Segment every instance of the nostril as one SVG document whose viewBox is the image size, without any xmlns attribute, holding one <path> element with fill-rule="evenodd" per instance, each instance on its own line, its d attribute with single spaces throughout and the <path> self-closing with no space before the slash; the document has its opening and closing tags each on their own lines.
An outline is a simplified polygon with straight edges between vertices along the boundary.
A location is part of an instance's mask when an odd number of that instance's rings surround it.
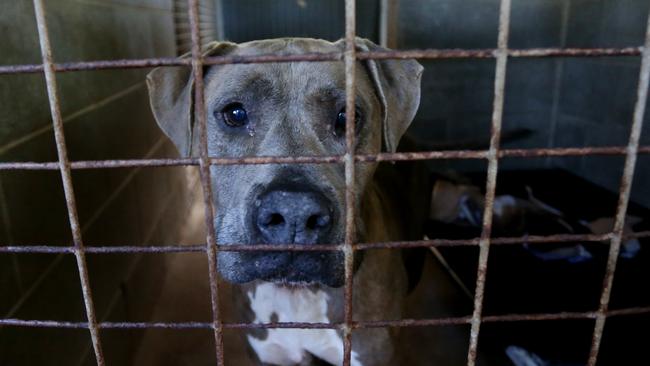
<svg viewBox="0 0 650 366">
<path fill-rule="evenodd" d="M 312 215 L 307 219 L 306 226 L 307 228 L 311 230 L 319 229 L 324 228 L 328 226 L 330 222 L 330 216 L 328 215 Z"/>
<path fill-rule="evenodd" d="M 262 217 L 262 220 L 260 220 L 260 224 L 264 226 L 276 226 L 281 225 L 285 223 L 285 219 L 284 218 L 281 214 L 277 213 L 271 213 L 273 214 L 269 214 Z"/>
<path fill-rule="evenodd" d="M 308 229 L 312 230 L 316 228 L 318 217 L 317 215 L 311 215 L 307 220 L 306 225 L 307 229 Z"/>
<path fill-rule="evenodd" d="M 274 226 L 284 224 L 285 220 L 283 216 L 280 214 L 276 213 L 271 215 L 270 221 L 268 225 L 270 226 Z"/>
</svg>

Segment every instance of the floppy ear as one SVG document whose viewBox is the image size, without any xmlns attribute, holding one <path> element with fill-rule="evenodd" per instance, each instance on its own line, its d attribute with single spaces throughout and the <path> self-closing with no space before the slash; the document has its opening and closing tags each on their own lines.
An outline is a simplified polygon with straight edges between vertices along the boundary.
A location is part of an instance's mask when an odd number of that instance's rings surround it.
<svg viewBox="0 0 650 366">
<path fill-rule="evenodd" d="M 180 66 L 178 67 L 159 67 L 150 72 L 147 76 L 147 84 L 149 92 L 150 104 L 156 121 L 164 133 L 172 140 L 182 157 L 190 156 L 195 148 L 197 136 L 194 136 L 194 82 L 190 66 Z M 237 44 L 226 42 L 213 42 L 205 46 L 203 53 L 204 56 L 222 55 L 228 53 L 235 48 Z M 190 54 L 184 54 L 182 58 L 188 58 Z"/>
<path fill-rule="evenodd" d="M 416 60 L 367 60 L 367 67 L 383 108 L 383 124 L 384 148 L 389 152 L 395 152 L 399 141 L 411 123 L 417 111 L 420 101 L 420 85 L 423 68 Z M 357 37 L 357 48 L 363 51 L 389 51 L 365 39 Z"/>
</svg>

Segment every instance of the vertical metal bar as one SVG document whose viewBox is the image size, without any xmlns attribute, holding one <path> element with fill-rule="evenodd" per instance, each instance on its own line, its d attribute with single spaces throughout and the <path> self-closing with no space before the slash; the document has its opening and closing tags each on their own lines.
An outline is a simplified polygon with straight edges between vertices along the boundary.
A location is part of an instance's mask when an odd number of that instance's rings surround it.
<svg viewBox="0 0 650 366">
<path fill-rule="evenodd" d="M 562 82 L 564 71 L 565 59 L 561 58 L 555 58 L 555 68 L 553 86 L 553 97 L 551 111 L 549 134 L 549 140 L 548 147 L 552 148 L 556 146 L 556 133 L 557 129 L 562 91 Z M 560 36 L 559 38 L 560 42 L 559 47 L 564 48 L 566 47 L 569 22 L 570 17 L 571 1 L 564 1 L 562 4 L 562 10 Z M 548 168 L 552 168 L 553 157 L 546 157 L 545 162 Z"/>
<path fill-rule="evenodd" d="M 48 33 L 43 0 L 33 0 L 42 57 L 47 90 L 58 156 L 58 163 L 63 185 L 72 236 L 75 249 L 75 254 L 90 334 L 98 366 L 105 366 L 100 338 L 89 280 L 84 248 L 72 180 L 69 160 L 67 154 L 67 150 L 59 101 L 51 47 Z"/>
<path fill-rule="evenodd" d="M 471 322 L 470 342 L 468 351 L 467 364 L 471 366 L 475 365 L 476 361 L 479 332 L 481 323 L 482 311 L 491 235 L 494 199 L 497 181 L 498 163 L 498 158 L 505 92 L 506 69 L 508 56 L 507 52 L 509 31 L 511 0 L 501 0 L 499 20 L 498 39 L 498 48 L 496 52 L 496 63 L 490 147 L 488 153 L 488 164 L 485 203 L 482 232 L 479 244 L 480 251 L 479 256 L 474 302 L 474 309 Z"/>
<path fill-rule="evenodd" d="M 379 25 L 379 35 L 380 45 L 384 47 L 393 48 L 397 48 L 397 29 L 399 5 L 397 0 L 381 0 L 380 4 Z"/>
<path fill-rule="evenodd" d="M 624 171 L 621 180 L 619 198 L 613 234 L 610 246 L 598 313 L 596 318 L 590 353 L 588 361 L 588 366 L 595 366 L 597 361 L 599 351 L 605 324 L 620 247 L 623 239 L 625 220 L 635 171 L 640 139 L 644 118 L 650 78 L 650 14 L 648 15 L 644 48 L 642 52 L 642 58 L 637 91 L 637 97 L 624 166 Z"/>
<path fill-rule="evenodd" d="M 213 315 L 213 325 L 216 349 L 217 365 L 224 365 L 222 326 L 219 305 L 219 289 L 217 269 L 217 256 L 216 235 L 214 225 L 214 211 L 209 158 L 208 153 L 207 130 L 207 122 L 204 101 L 203 58 L 201 51 L 201 42 L 199 30 L 199 21 L 198 0 L 189 0 L 189 18 L 191 29 L 191 41 L 192 75 L 194 76 L 195 96 L 194 114 L 197 119 L 199 130 L 199 139 L 200 175 L 205 207 L 205 221 L 207 233 L 206 253 L 208 257 L 209 279 L 211 294 L 211 303 Z"/>
<path fill-rule="evenodd" d="M 355 179 L 355 104 L 356 82 L 355 78 L 356 64 L 356 0 L 345 0 L 346 46 L 344 57 L 346 84 L 346 152 L 344 160 L 345 164 L 346 200 L 346 219 L 344 252 L 345 258 L 345 290 L 344 319 L 345 325 L 343 329 L 344 337 L 344 353 L 343 366 L 350 366 L 352 350 L 352 332 L 351 325 L 353 318 L 353 269 L 354 255 L 353 246 L 355 239 L 355 197 L 354 193 Z"/>
<path fill-rule="evenodd" d="M 215 35 L 216 39 L 220 41 L 225 40 L 225 29 L 223 9 L 223 0 L 214 0 L 215 4 L 214 7 L 214 16 L 216 20 L 215 23 Z"/>
</svg>

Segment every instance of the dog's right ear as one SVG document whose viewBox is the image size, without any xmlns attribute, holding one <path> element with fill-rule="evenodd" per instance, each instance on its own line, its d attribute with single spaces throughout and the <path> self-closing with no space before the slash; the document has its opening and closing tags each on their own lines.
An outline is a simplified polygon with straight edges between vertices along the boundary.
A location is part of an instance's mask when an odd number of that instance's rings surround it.
<svg viewBox="0 0 650 366">
<path fill-rule="evenodd" d="M 384 148 L 389 152 L 395 152 L 400 140 L 413 120 L 419 107 L 421 90 L 420 89 L 423 67 L 415 60 L 368 60 L 366 64 L 383 108 L 383 125 Z M 360 51 L 389 51 L 383 48 L 366 39 L 356 38 L 357 46 Z"/>
<path fill-rule="evenodd" d="M 156 121 L 164 133 L 172 140 L 182 157 L 192 156 L 197 143 L 198 136 L 194 136 L 194 80 L 190 66 L 180 66 L 176 67 L 159 67 L 150 72 L 147 76 L 147 83 L 151 108 Z M 229 42 L 213 42 L 204 47 L 203 57 L 222 55 L 230 53 L 237 45 Z M 182 58 L 188 58 L 190 54 L 184 54 Z"/>
</svg>

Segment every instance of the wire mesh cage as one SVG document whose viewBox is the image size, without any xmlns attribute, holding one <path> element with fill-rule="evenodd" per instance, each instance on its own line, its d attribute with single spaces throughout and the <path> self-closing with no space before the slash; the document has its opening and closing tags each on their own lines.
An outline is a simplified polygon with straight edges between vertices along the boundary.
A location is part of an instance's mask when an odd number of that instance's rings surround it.
<svg viewBox="0 0 650 366">
<path fill-rule="evenodd" d="M 0 253 L 39 253 L 72 255 L 76 261 L 87 320 L 79 322 L 8 318 L 0 319 L 0 326 L 87 329 L 90 335 L 97 365 L 106 365 L 100 329 L 207 329 L 213 333 L 217 364 L 223 365 L 228 355 L 224 353 L 223 334 L 226 329 L 265 329 L 274 328 L 333 329 L 343 331 L 344 365 L 351 365 L 352 333 L 364 328 L 466 325 L 471 327 L 467 357 L 467 365 L 476 364 L 479 336 L 483 323 L 585 319 L 593 322 L 591 350 L 586 364 L 597 364 L 605 324 L 610 317 L 650 313 L 650 307 L 634 307 L 611 310 L 609 304 L 622 242 L 629 238 L 650 237 L 650 232 L 625 232 L 626 214 L 638 156 L 650 153 L 650 147 L 640 143 L 650 78 L 650 17 L 647 24 L 645 44 L 627 48 L 541 48 L 513 49 L 509 47 L 511 13 L 511 0 L 500 0 L 499 8 L 497 47 L 488 49 L 437 49 L 364 52 L 354 48 L 357 31 L 357 6 L 354 0 L 345 0 L 345 52 L 286 55 L 275 54 L 205 57 L 201 55 L 201 46 L 206 38 L 220 32 L 203 27 L 202 11 L 215 11 L 198 0 L 174 1 L 181 15 L 187 13 L 188 21 L 177 19 L 176 27 L 188 31 L 179 40 L 179 54 L 189 50 L 191 57 L 104 60 L 58 63 L 54 62 L 43 0 L 33 0 L 42 60 L 38 64 L 0 65 L 0 74 L 42 73 L 45 77 L 58 158 L 55 162 L 0 161 L 0 170 L 47 170 L 60 172 L 73 244 L 69 246 L 37 245 L 0 245 Z M 387 59 L 491 59 L 495 61 L 490 142 L 488 149 L 366 154 L 355 154 L 354 123 L 346 125 L 346 154 L 327 156 L 252 156 L 232 158 L 209 156 L 208 149 L 203 75 L 206 65 L 337 61 L 345 64 L 347 118 L 354 122 L 356 76 L 355 65 L 358 60 L 383 60 Z M 90 70 L 147 68 L 156 66 L 190 66 L 195 80 L 195 109 L 200 132 L 199 157 L 168 159 L 153 158 L 112 160 L 71 160 L 68 155 L 57 83 L 60 74 Z M 502 148 L 500 142 L 502 129 L 506 79 L 509 61 L 515 59 L 562 57 L 614 57 L 631 56 L 641 58 L 634 110 L 628 142 L 625 146 L 605 146 L 517 149 Z M 217 165 L 306 164 L 339 164 L 345 166 L 346 188 L 345 243 L 306 246 L 293 244 L 259 246 L 252 243 L 233 245 L 217 245 L 214 224 L 214 208 L 210 166 Z M 433 239 L 403 242 L 358 243 L 355 234 L 354 200 L 355 168 L 359 163 L 420 160 L 448 160 L 453 159 L 487 161 L 487 175 L 481 236 L 469 240 Z M 207 230 L 206 245 L 134 246 L 87 246 L 83 238 L 72 177 L 72 170 L 153 167 L 193 166 L 198 168 L 205 206 L 204 219 Z M 502 158 L 526 158 L 580 156 L 610 155 L 624 157 L 614 229 L 606 234 L 571 234 L 509 238 L 491 236 L 499 163 Z M 219 295 L 217 253 L 221 251 L 256 251 L 260 250 L 313 251 L 339 251 L 345 255 L 345 294 L 344 321 L 340 323 L 236 323 L 224 322 L 219 307 Z M 468 316 L 443 318 L 358 321 L 353 319 L 353 264 L 356 251 L 385 248 L 444 247 L 467 247 L 479 247 L 477 274 L 472 313 Z M 489 255 L 492 246 L 523 243 L 591 242 L 609 242 L 609 251 L 598 308 L 585 312 L 484 315 L 483 310 Z M 178 253 L 182 252 L 204 253 L 208 259 L 212 317 L 211 322 L 111 322 L 99 320 L 90 284 L 86 254 Z"/>
</svg>

